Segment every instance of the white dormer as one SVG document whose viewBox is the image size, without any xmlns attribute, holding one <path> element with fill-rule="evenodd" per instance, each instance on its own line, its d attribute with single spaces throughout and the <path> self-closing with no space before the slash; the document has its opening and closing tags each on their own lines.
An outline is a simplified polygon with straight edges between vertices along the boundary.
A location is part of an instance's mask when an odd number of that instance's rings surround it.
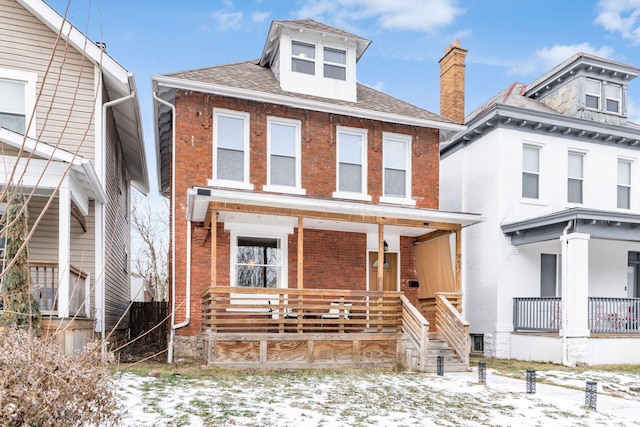
<svg viewBox="0 0 640 427">
<path fill-rule="evenodd" d="M 295 21 L 273 21 L 269 33 L 259 65 L 267 66 L 271 69 L 283 90 L 303 94 L 354 102 L 357 102 L 356 79 L 356 63 L 369 45 L 370 41 L 311 20 L 307 19 Z"/>
</svg>

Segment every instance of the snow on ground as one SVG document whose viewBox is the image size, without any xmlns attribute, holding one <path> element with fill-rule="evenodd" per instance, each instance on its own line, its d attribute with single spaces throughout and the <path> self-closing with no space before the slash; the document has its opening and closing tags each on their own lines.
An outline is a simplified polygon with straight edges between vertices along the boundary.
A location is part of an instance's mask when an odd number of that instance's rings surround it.
<svg viewBox="0 0 640 427">
<path fill-rule="evenodd" d="M 410 372 L 402 373 L 368 370 L 330 371 L 315 370 L 311 371 L 254 372 L 214 373 L 195 379 L 167 374 L 159 378 L 143 377 L 128 373 L 121 374 L 117 382 L 120 400 L 124 413 L 123 424 L 129 426 L 406 426 L 511 426 L 515 425 L 568 426 L 621 426 L 640 425 L 640 375 L 622 374 L 592 371 L 580 373 L 565 371 L 537 372 L 536 394 L 526 394 L 526 381 L 498 375 L 488 369 L 486 385 L 479 384 L 477 372 L 447 373 L 443 376 Z M 585 407 L 585 381 L 598 381 L 597 410 Z"/>
</svg>

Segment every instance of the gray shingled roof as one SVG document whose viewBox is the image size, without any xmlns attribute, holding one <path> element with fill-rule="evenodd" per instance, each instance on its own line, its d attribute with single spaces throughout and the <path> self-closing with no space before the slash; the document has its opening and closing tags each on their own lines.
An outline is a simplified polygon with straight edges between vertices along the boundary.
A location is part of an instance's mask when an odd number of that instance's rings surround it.
<svg viewBox="0 0 640 427">
<path fill-rule="evenodd" d="M 351 107 L 384 113 L 393 114 L 445 123 L 454 124 L 455 122 L 443 117 L 383 93 L 362 84 L 357 83 L 357 102 L 352 102 L 302 94 L 284 91 L 270 69 L 259 65 L 257 60 L 253 60 L 166 74 L 164 76 L 188 81 L 229 87 L 270 94 L 279 95 L 308 100 L 329 104 Z"/>
<path fill-rule="evenodd" d="M 280 23 L 287 26 L 294 26 L 320 32 L 324 32 L 338 35 L 346 37 L 360 39 L 364 39 L 361 37 L 356 35 L 334 27 L 329 26 L 311 19 L 303 19 L 299 20 L 277 20 L 273 23 Z"/>
<path fill-rule="evenodd" d="M 485 103 L 476 109 L 465 118 L 465 123 L 469 123 L 495 105 L 500 104 L 510 105 L 535 111 L 561 114 L 557 111 L 537 101 L 527 97 L 524 95 L 528 85 L 516 82 L 515 82 L 490 99 Z"/>
</svg>

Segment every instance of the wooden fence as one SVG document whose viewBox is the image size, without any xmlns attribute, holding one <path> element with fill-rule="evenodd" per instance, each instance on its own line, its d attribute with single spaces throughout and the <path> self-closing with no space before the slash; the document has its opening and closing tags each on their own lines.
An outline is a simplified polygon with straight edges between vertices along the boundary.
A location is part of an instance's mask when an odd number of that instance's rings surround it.
<svg viewBox="0 0 640 427">
<path fill-rule="evenodd" d="M 133 302 L 129 314 L 129 319 L 130 341 L 136 340 L 132 347 L 134 349 L 143 349 L 148 352 L 159 352 L 167 348 L 167 337 L 169 330 L 169 321 L 168 317 L 169 313 L 168 303 L 165 300 L 160 302 Z"/>
</svg>

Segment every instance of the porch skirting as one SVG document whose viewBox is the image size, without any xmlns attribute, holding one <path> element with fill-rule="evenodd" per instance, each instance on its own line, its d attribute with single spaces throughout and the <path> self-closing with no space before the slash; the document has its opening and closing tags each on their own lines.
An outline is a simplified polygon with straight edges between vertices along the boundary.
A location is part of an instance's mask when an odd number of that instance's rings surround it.
<svg viewBox="0 0 640 427">
<path fill-rule="evenodd" d="M 66 355 L 73 355 L 75 352 L 83 350 L 85 346 L 96 338 L 94 330 L 95 323 L 95 319 L 71 318 L 56 318 L 42 317 L 41 326 L 43 336 L 48 337 L 52 337 L 58 345 L 60 352 Z"/>
<path fill-rule="evenodd" d="M 398 363 L 400 333 L 300 334 L 296 333 L 284 334 L 271 333 L 237 334 L 227 333 L 223 334 L 203 333 L 202 337 L 204 357 L 210 365 L 225 367 L 252 368 L 258 367 L 279 368 L 330 367 L 361 367 L 365 366 L 392 367 Z"/>
<path fill-rule="evenodd" d="M 592 366 L 610 364 L 640 364 L 640 338 L 637 334 L 621 335 L 599 334 L 593 334 L 589 337 L 567 338 L 568 360 L 571 365 L 587 365 Z M 562 364 L 562 339 L 558 334 L 548 333 L 513 333 L 511 337 L 511 359 Z"/>
</svg>

